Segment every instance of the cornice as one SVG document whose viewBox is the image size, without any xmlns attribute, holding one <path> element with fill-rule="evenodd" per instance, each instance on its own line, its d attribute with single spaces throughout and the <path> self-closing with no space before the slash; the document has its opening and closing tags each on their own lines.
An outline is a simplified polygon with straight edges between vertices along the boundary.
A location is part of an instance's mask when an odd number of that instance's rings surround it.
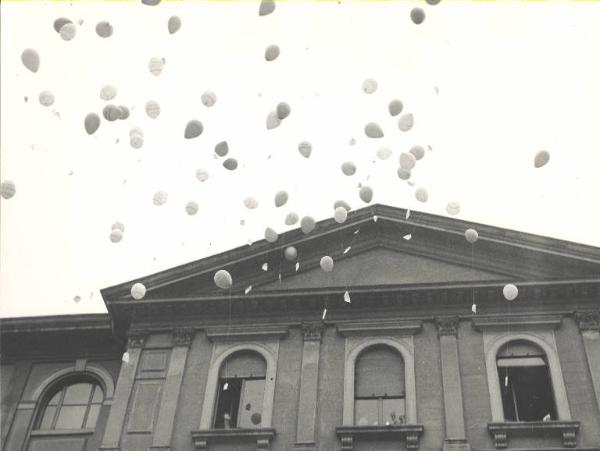
<svg viewBox="0 0 600 451">
<path fill-rule="evenodd" d="M 212 341 L 228 339 L 245 339 L 268 338 L 274 338 L 279 339 L 287 336 L 289 332 L 289 328 L 285 326 L 255 325 L 224 327 L 210 327 L 206 329 L 206 335 L 208 339 Z"/>
<path fill-rule="evenodd" d="M 411 321 L 405 321 L 390 319 L 380 319 L 378 320 L 339 321 L 336 322 L 336 327 L 339 334 L 345 337 L 360 335 L 413 335 L 420 331 L 422 327 L 422 322 L 417 320 Z"/>
<path fill-rule="evenodd" d="M 479 331 L 499 329 L 504 330 L 511 328 L 526 327 L 530 328 L 534 327 L 554 329 L 558 329 L 562 323 L 562 317 L 559 315 L 537 314 L 517 314 L 513 315 L 483 315 L 472 318 L 472 324 L 475 330 Z"/>
</svg>

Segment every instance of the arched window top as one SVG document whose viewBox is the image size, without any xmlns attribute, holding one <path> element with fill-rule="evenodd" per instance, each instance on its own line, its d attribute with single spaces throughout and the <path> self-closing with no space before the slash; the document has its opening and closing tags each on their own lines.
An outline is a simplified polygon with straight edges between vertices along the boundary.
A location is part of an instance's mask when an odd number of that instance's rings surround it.
<svg viewBox="0 0 600 451">
<path fill-rule="evenodd" d="M 366 348 L 357 356 L 355 367 L 355 397 L 372 396 L 398 396 L 404 394 L 404 363 L 401 356 L 395 349 L 383 344 L 377 344 Z"/>
<path fill-rule="evenodd" d="M 96 379 L 86 375 L 82 376 L 78 375 L 64 378 L 51 386 L 42 399 L 42 407 L 39 412 L 35 425 L 35 429 L 44 430 L 94 429 L 104 398 L 104 392 L 102 387 Z"/>
<path fill-rule="evenodd" d="M 224 379 L 233 378 L 265 378 L 266 374 L 266 362 L 263 356 L 255 351 L 244 350 L 242 351 L 238 351 L 230 355 L 221 365 L 219 373 L 219 377 Z"/>
<path fill-rule="evenodd" d="M 513 340 L 506 343 L 499 349 L 497 354 L 497 358 L 526 357 L 541 356 L 545 356 L 545 352 L 536 344 L 530 341 L 526 340 Z"/>
</svg>

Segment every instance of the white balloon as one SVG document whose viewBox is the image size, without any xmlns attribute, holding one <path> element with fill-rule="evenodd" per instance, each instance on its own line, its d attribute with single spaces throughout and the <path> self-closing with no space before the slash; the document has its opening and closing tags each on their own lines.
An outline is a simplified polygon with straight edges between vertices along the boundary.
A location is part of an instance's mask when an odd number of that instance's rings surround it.
<svg viewBox="0 0 600 451">
<path fill-rule="evenodd" d="M 181 19 L 177 16 L 173 16 L 169 18 L 168 23 L 168 30 L 170 34 L 174 34 L 175 33 L 180 29 L 181 25 Z"/>
<path fill-rule="evenodd" d="M 359 192 L 359 196 L 362 201 L 366 203 L 370 203 L 372 201 L 373 195 L 373 189 L 368 186 L 362 186 Z"/>
<path fill-rule="evenodd" d="M 398 167 L 397 173 L 398 177 L 402 180 L 406 180 L 410 179 L 411 175 L 411 171 L 409 170 L 403 169 L 401 166 L 399 169 Z"/>
<path fill-rule="evenodd" d="M 10 180 L 6 180 L 1 183 L 0 184 L 0 196 L 5 199 L 9 199 L 13 197 L 15 195 L 16 191 L 16 187 L 14 182 Z"/>
<path fill-rule="evenodd" d="M 539 151 L 536 155 L 534 161 L 534 167 L 536 168 L 540 168 L 547 164 L 548 163 L 550 159 L 550 155 L 548 151 L 542 150 L 544 151 Z"/>
<path fill-rule="evenodd" d="M 265 60 L 269 62 L 274 60 L 278 57 L 280 53 L 280 48 L 276 45 L 270 45 L 265 51 Z"/>
<path fill-rule="evenodd" d="M 168 198 L 168 194 L 163 191 L 159 191 L 154 194 L 153 201 L 154 205 L 159 206 L 165 204 Z"/>
<path fill-rule="evenodd" d="M 40 63 L 40 58 L 38 52 L 32 49 L 27 49 L 22 52 L 21 57 L 22 62 L 26 68 L 34 73 L 38 71 Z"/>
<path fill-rule="evenodd" d="M 428 194 L 427 189 L 419 187 L 415 192 L 415 197 L 419 202 L 423 202 L 423 203 L 427 202 L 428 198 Z"/>
<path fill-rule="evenodd" d="M 343 207 L 348 213 L 351 209 L 350 205 L 346 202 L 342 200 L 338 200 L 336 201 L 335 201 L 333 206 L 334 210 L 339 207 Z"/>
<path fill-rule="evenodd" d="M 100 21 L 96 26 L 96 32 L 99 36 L 103 38 L 107 38 L 111 36 L 113 32 L 113 28 L 111 24 L 110 23 L 105 21 Z"/>
<path fill-rule="evenodd" d="M 356 166 L 353 162 L 347 161 L 342 164 L 341 169 L 344 175 L 349 176 L 351 176 L 355 174 L 356 170 Z"/>
<path fill-rule="evenodd" d="M 49 91 L 42 91 L 39 95 L 39 101 L 41 105 L 47 107 L 53 105 L 53 104 L 55 100 L 53 93 Z"/>
<path fill-rule="evenodd" d="M 459 202 L 455 201 L 449 201 L 446 207 L 446 210 L 448 214 L 453 215 L 457 215 L 460 211 L 460 206 Z"/>
<path fill-rule="evenodd" d="M 409 171 L 414 168 L 415 164 L 416 164 L 416 160 L 414 155 L 410 153 L 402 152 L 399 159 L 400 165 L 401 168 L 406 170 Z"/>
<path fill-rule="evenodd" d="M 138 149 L 142 147 L 144 143 L 144 140 L 142 136 L 138 135 L 132 135 L 130 138 L 130 146 L 135 149 Z"/>
<path fill-rule="evenodd" d="M 403 109 L 403 105 L 401 101 L 397 99 L 395 99 L 390 102 L 388 106 L 388 110 L 391 116 L 396 116 L 401 113 Z"/>
<path fill-rule="evenodd" d="M 276 111 L 271 111 L 267 117 L 266 124 L 267 129 L 270 130 L 276 128 L 281 124 L 281 120 L 278 116 Z"/>
<path fill-rule="evenodd" d="M 332 258 L 329 256 L 325 256 L 321 258 L 320 262 L 320 266 L 322 270 L 326 272 L 329 272 L 333 271 L 334 266 L 334 262 Z"/>
<path fill-rule="evenodd" d="M 372 94 L 377 90 L 378 86 L 378 84 L 376 80 L 372 79 L 368 79 L 364 81 L 362 86 L 363 90 L 366 94 Z"/>
<path fill-rule="evenodd" d="M 386 147 L 381 147 L 383 148 L 379 148 L 376 152 L 377 157 L 381 160 L 386 160 L 392 155 L 392 151 L 390 148 Z"/>
<path fill-rule="evenodd" d="M 414 159 L 419 160 L 423 158 L 425 154 L 425 150 L 422 146 L 418 145 L 416 145 L 410 148 L 409 152 L 416 158 Z"/>
<path fill-rule="evenodd" d="M 147 115 L 152 119 L 156 119 L 160 114 L 161 110 L 160 109 L 160 105 L 155 101 L 148 101 L 145 106 L 145 110 Z"/>
<path fill-rule="evenodd" d="M 404 132 L 411 130 L 414 125 L 414 116 L 410 113 L 406 113 L 401 116 L 399 120 L 398 125 L 399 129 Z"/>
<path fill-rule="evenodd" d="M 316 225 L 315 221 L 312 217 L 308 216 L 306 216 L 302 218 L 300 223 L 301 229 L 304 234 L 307 234 L 311 232 L 315 229 Z"/>
<path fill-rule="evenodd" d="M 253 197 L 248 197 L 243 200 L 245 207 L 249 209 L 253 209 L 257 208 L 259 204 L 257 200 Z"/>
<path fill-rule="evenodd" d="M 116 243 L 121 241 L 123 235 L 123 231 L 119 229 L 115 228 L 111 230 L 110 238 L 111 242 Z"/>
<path fill-rule="evenodd" d="M 298 255 L 296 247 L 290 246 L 286 248 L 284 252 L 284 256 L 286 260 L 291 262 L 296 260 Z"/>
<path fill-rule="evenodd" d="M 201 182 L 208 180 L 209 176 L 209 174 L 207 170 L 203 168 L 201 168 L 196 171 L 196 178 Z"/>
<path fill-rule="evenodd" d="M 259 7 L 259 16 L 265 16 L 270 14 L 275 10 L 276 6 L 275 1 L 273 0 L 262 0 Z"/>
<path fill-rule="evenodd" d="M 98 115 L 94 113 L 89 113 L 86 117 L 84 121 L 84 125 L 86 132 L 90 135 L 96 132 L 100 125 L 100 119 Z"/>
<path fill-rule="evenodd" d="M 341 223 L 340 224 L 345 222 L 347 218 L 347 211 L 344 207 L 340 206 L 335 209 L 334 214 L 334 219 L 337 223 Z"/>
<path fill-rule="evenodd" d="M 467 229 L 465 232 L 465 237 L 468 242 L 472 244 L 476 242 L 478 239 L 478 232 L 474 229 Z"/>
<path fill-rule="evenodd" d="M 75 36 L 77 32 L 77 29 L 74 23 L 68 22 L 70 23 L 66 23 L 61 27 L 59 32 L 61 37 L 63 40 L 68 41 L 72 40 Z"/>
<path fill-rule="evenodd" d="M 129 108 L 128 108 L 125 106 L 122 105 L 118 107 L 120 108 L 121 114 L 119 119 L 124 120 L 128 118 L 130 114 Z"/>
<path fill-rule="evenodd" d="M 122 232 L 124 232 L 124 224 L 120 222 L 116 221 L 112 226 L 111 229 L 117 229 L 121 231 Z"/>
<path fill-rule="evenodd" d="M 153 75 L 158 76 L 160 75 L 164 67 L 164 59 L 156 57 L 154 57 L 149 60 L 148 66 L 149 70 Z"/>
<path fill-rule="evenodd" d="M 210 91 L 205 91 L 201 96 L 201 101 L 203 105 L 207 107 L 211 107 L 216 103 L 217 99 L 216 95 L 214 92 Z"/>
<path fill-rule="evenodd" d="M 278 237 L 278 233 L 273 229 L 269 227 L 267 227 L 264 234 L 265 238 L 268 242 L 273 243 L 277 241 Z"/>
<path fill-rule="evenodd" d="M 185 209 L 187 214 L 191 216 L 196 214 L 198 212 L 199 208 L 198 203 L 194 201 L 191 201 L 187 203 Z"/>
<path fill-rule="evenodd" d="M 286 215 L 285 221 L 284 221 L 286 225 L 294 225 L 298 222 L 299 218 L 299 217 L 295 212 L 291 212 Z"/>
<path fill-rule="evenodd" d="M 146 287 L 141 283 L 136 283 L 132 286 L 131 290 L 131 294 L 133 298 L 137 300 L 141 300 L 145 296 L 146 292 Z"/>
<path fill-rule="evenodd" d="M 184 134 L 185 139 L 192 139 L 197 137 L 201 135 L 203 131 L 203 126 L 201 122 L 197 120 L 190 120 L 187 124 L 185 129 Z"/>
<path fill-rule="evenodd" d="M 377 123 L 371 122 L 366 125 L 364 130 L 367 137 L 372 138 L 381 138 L 384 136 L 383 132 L 381 128 Z"/>
<path fill-rule="evenodd" d="M 232 284 L 232 278 L 229 272 L 225 270 L 219 270 L 215 273 L 214 277 L 214 281 L 217 287 L 221 288 L 222 289 L 227 289 L 231 288 Z"/>
<path fill-rule="evenodd" d="M 306 158 L 309 158 L 312 152 L 312 144 L 306 141 L 302 141 L 298 146 L 298 150 L 301 155 Z"/>
<path fill-rule="evenodd" d="M 289 197 L 287 192 L 283 190 L 278 192 L 277 192 L 274 198 L 274 202 L 276 207 L 280 207 L 284 205 L 285 205 L 288 200 Z"/>
<path fill-rule="evenodd" d="M 111 85 L 106 85 L 102 87 L 100 92 L 100 96 L 102 100 L 109 101 L 116 97 L 117 93 L 117 88 Z"/>
<path fill-rule="evenodd" d="M 130 137 L 136 136 L 143 137 L 144 137 L 144 133 L 142 129 L 138 127 L 132 127 L 129 132 Z"/>
<path fill-rule="evenodd" d="M 511 301 L 517 298 L 518 294 L 518 288 L 513 284 L 508 284 L 503 287 L 503 296 L 504 296 L 506 300 Z"/>
</svg>

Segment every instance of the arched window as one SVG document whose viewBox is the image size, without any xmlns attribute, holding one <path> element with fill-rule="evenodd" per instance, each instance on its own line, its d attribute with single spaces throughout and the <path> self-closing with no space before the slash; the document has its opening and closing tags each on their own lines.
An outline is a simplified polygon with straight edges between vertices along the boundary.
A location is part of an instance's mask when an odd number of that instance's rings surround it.
<svg viewBox="0 0 600 451">
<path fill-rule="evenodd" d="M 354 410 L 355 424 L 360 426 L 373 425 L 379 425 L 402 424 L 406 422 L 405 399 L 404 361 L 397 351 L 387 345 L 374 345 L 364 350 L 358 357 L 355 364 L 354 397 L 355 406 Z"/>
<path fill-rule="evenodd" d="M 42 405 L 36 421 L 34 429 L 43 430 L 57 430 L 94 429 L 104 398 L 104 392 L 99 383 L 93 377 L 71 377 L 63 380 L 53 386 L 43 398 Z"/>
<path fill-rule="evenodd" d="M 240 351 L 234 353 L 223 362 L 219 371 L 218 391 L 214 423 L 214 428 L 218 429 L 241 428 L 257 428 L 261 427 L 266 374 L 266 362 L 260 354 L 252 351 Z"/>
<path fill-rule="evenodd" d="M 557 416 L 551 380 L 546 356 L 544 351 L 534 343 L 524 340 L 515 340 L 504 344 L 497 353 L 496 360 L 505 421 L 525 421 L 556 420 Z"/>
</svg>

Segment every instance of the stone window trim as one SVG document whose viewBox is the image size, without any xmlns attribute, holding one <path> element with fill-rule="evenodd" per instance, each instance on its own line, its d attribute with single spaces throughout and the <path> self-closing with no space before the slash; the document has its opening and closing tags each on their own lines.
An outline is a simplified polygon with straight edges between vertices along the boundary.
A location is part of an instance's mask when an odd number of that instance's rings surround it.
<svg viewBox="0 0 600 451">
<path fill-rule="evenodd" d="M 500 422 L 488 424 L 488 430 L 494 439 L 494 444 L 497 449 L 504 449 L 508 447 L 508 438 L 512 436 L 530 436 L 537 437 L 547 435 L 557 435 L 562 437 L 562 441 L 563 447 L 569 448 L 573 448 L 577 446 L 576 437 L 580 424 L 578 421 L 562 421 L 557 421 L 516 422 Z"/>
<path fill-rule="evenodd" d="M 344 382 L 343 415 L 343 426 L 355 426 L 354 421 L 354 402 L 355 368 L 356 360 L 362 351 L 376 345 L 386 345 L 397 351 L 401 356 L 404 362 L 405 374 L 405 401 L 406 405 L 405 410 L 407 425 L 414 425 L 417 423 L 416 404 L 416 387 L 414 365 L 414 358 L 412 353 L 405 344 L 397 340 L 390 338 L 378 337 L 366 339 L 352 349 L 347 355 L 345 363 Z"/>
<path fill-rule="evenodd" d="M 496 360 L 498 352 L 502 346 L 510 342 L 519 340 L 528 341 L 538 346 L 544 351 L 548 365 L 558 420 L 563 421 L 571 421 L 571 415 L 570 411 L 560 363 L 556 349 L 552 346 L 535 334 L 523 332 L 518 333 L 508 332 L 496 338 L 487 350 L 486 360 L 486 364 L 492 419 L 494 423 L 505 423 L 504 409 L 502 402 L 500 384 L 498 377 Z"/>
<path fill-rule="evenodd" d="M 267 429 L 271 428 L 272 422 L 272 415 L 276 377 L 276 357 L 269 348 L 261 344 L 255 343 L 246 343 L 242 344 L 233 344 L 216 356 L 210 366 L 202 409 L 199 431 L 193 432 L 192 435 L 198 433 L 214 431 L 212 427 L 218 389 L 219 374 L 221 366 L 226 359 L 233 354 L 240 351 L 253 351 L 258 353 L 265 359 L 266 365 L 266 372 L 264 393 L 262 411 L 262 428 Z M 240 429 L 231 429 L 229 430 L 219 430 L 224 434 L 228 434 L 234 436 L 239 433 Z"/>
<path fill-rule="evenodd" d="M 234 438 L 256 441 L 256 447 L 257 451 L 268 451 L 272 440 L 276 434 L 275 429 L 271 428 L 243 429 L 217 429 L 194 431 L 191 433 L 195 451 L 204 451 L 208 450 L 208 444 L 212 441 L 217 442 Z"/>
<path fill-rule="evenodd" d="M 382 437 L 404 438 L 406 442 L 406 450 L 414 450 L 418 449 L 419 443 L 419 439 L 424 430 L 424 426 L 413 424 L 411 425 L 398 425 L 376 426 L 342 426 L 336 428 L 336 433 L 341 442 L 341 451 L 352 451 L 355 438 L 367 439 L 371 438 L 376 440 Z"/>
</svg>

